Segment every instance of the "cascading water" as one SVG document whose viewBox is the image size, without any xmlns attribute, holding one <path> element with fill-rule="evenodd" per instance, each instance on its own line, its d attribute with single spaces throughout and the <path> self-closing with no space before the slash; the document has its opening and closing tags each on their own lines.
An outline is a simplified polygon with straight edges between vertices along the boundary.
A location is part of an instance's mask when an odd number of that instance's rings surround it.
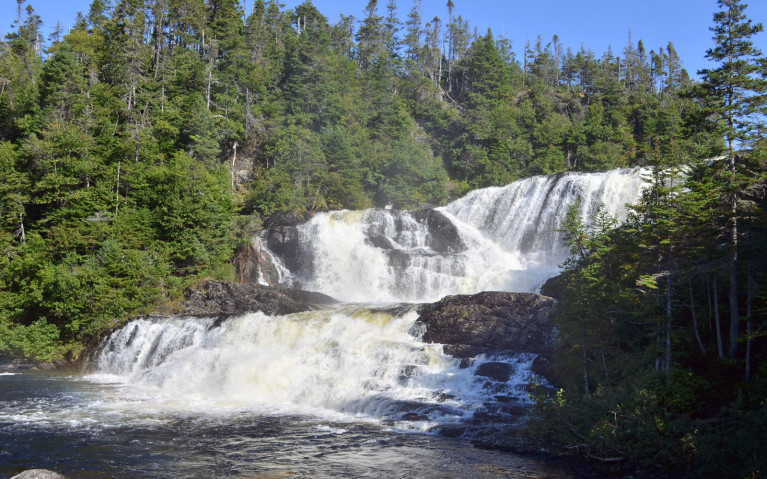
<svg viewBox="0 0 767 479">
<path fill-rule="evenodd" d="M 265 413 L 308 413 L 336 419 L 362 418 L 394 423 L 405 429 L 423 429 L 469 417 L 479 408 L 493 407 L 488 402 L 488 384 L 492 383 L 494 395 L 503 395 L 505 401 L 528 402 L 526 387 L 531 375 L 529 367 L 535 355 L 524 354 L 501 358 L 513 365 L 515 372 L 506 382 L 475 375 L 481 365 L 500 358 L 479 358 L 469 367 L 460 368 L 460 361 L 443 353 L 441 345 L 422 343 L 413 328 L 417 315 L 413 308 L 401 307 L 378 309 L 348 305 L 332 309 L 275 317 L 254 313 L 220 322 L 214 318 L 158 319 L 137 319 L 111 335 L 105 342 L 93 366 L 99 373 L 90 377 L 97 381 L 125 383 L 141 390 L 160 409 L 177 407 L 179 398 L 184 398 L 184 407 L 199 410 L 246 410 Z"/>
<path fill-rule="evenodd" d="M 266 251 L 261 257 L 276 262 L 280 280 L 333 296 L 348 303 L 337 307 L 273 318 L 258 312 L 222 321 L 212 318 L 137 319 L 111 335 L 90 365 L 93 381 L 130 385 L 143 402 L 161 410 L 224 411 L 250 411 L 267 414 L 283 413 L 382 422 L 404 429 L 429 430 L 489 411 L 495 413 L 528 402 L 526 387 L 532 376 L 530 369 L 535 356 L 522 352 L 496 357 L 476 357 L 468 365 L 444 353 L 441 344 L 423 344 L 418 331 L 414 306 L 394 303 L 434 301 L 448 294 L 473 293 L 485 290 L 532 291 L 558 270 L 567 253 L 557 229 L 561 225 L 569 205 L 578 202 L 584 220 L 603 204 L 609 214 L 625 217 L 625 204 L 636 200 L 642 187 L 640 170 L 621 170 L 598 174 L 564 174 L 523 180 L 504 187 L 478 190 L 442 208 L 412 212 L 375 209 L 319 213 L 305 223 L 280 234 L 292 244 L 294 257 L 279 259 L 267 234 L 260 237 L 256 249 Z M 511 373 L 502 378 L 480 372 L 486 363 L 503 365 Z"/>
<path fill-rule="evenodd" d="M 525 179 L 506 186 L 476 190 L 442 208 L 415 212 L 386 210 L 342 211 L 316 214 L 310 221 L 298 227 L 299 241 L 297 254 L 302 260 L 292 272 L 295 279 L 306 289 L 322 292 L 345 301 L 434 301 L 448 294 L 468 294 L 486 290 L 530 292 L 538 290 L 544 281 L 558 272 L 567 255 L 559 229 L 570 205 L 576 203 L 585 222 L 604 204 L 606 213 L 624 219 L 626 214 L 625 204 L 635 202 L 644 186 L 640 169 L 627 169 L 600 173 L 569 173 Z"/>
</svg>

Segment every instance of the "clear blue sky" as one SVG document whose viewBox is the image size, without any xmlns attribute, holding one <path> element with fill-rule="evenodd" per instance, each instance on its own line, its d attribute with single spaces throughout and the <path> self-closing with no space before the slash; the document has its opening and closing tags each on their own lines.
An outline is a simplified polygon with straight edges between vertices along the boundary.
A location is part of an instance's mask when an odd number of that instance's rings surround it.
<svg viewBox="0 0 767 479">
<path fill-rule="evenodd" d="M 647 50 L 657 50 L 672 41 L 684 64 L 694 78 L 697 70 L 707 67 L 704 57 L 706 50 L 713 45 L 709 29 L 716 6 L 716 0 L 537 0 L 454 0 L 456 15 L 460 14 L 483 34 L 491 27 L 496 35 L 504 35 L 511 40 L 515 54 L 520 58 L 526 37 L 533 43 L 540 34 L 546 45 L 555 33 L 565 45 L 577 50 L 582 43 L 600 56 L 610 45 L 616 54 L 621 55 L 631 29 L 634 42 L 642 39 Z M 43 29 L 47 36 L 59 20 L 65 28 L 73 22 L 77 10 L 87 13 L 91 0 L 27 0 L 41 17 L 44 23 Z M 314 4 L 333 24 L 341 13 L 361 18 L 368 0 L 314 0 Z M 447 0 L 422 0 L 424 21 L 438 16 L 447 21 Z M 0 32 L 7 33 L 16 14 L 16 0 L 0 0 Z M 753 21 L 767 23 L 767 0 L 750 0 L 747 14 Z M 399 18 L 404 21 L 412 5 L 412 0 L 398 0 Z M 755 37 L 755 43 L 767 54 L 767 33 L 763 32 Z M 293 8 L 304 0 L 283 0 L 287 8 Z M 249 12 L 255 0 L 239 0 Z M 379 0 L 379 13 L 383 15 L 387 0 Z"/>
</svg>

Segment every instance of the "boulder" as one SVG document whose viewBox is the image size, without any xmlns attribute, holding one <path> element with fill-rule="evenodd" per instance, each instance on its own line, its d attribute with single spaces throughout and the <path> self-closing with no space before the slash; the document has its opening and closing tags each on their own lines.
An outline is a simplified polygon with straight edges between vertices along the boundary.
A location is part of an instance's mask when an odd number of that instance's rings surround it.
<svg viewBox="0 0 767 479">
<path fill-rule="evenodd" d="M 534 293 L 484 292 L 478 294 L 448 296 L 437 302 L 420 306 L 416 328 L 423 332 L 422 341 L 446 344 L 445 352 L 459 358 L 468 358 L 483 354 L 491 354 L 504 351 L 527 352 L 534 353 L 550 358 L 557 336 L 552 320 L 555 299 Z"/>
<path fill-rule="evenodd" d="M 274 226 L 266 230 L 265 238 L 268 248 L 273 252 L 282 258 L 286 266 L 291 270 L 297 269 L 300 243 L 299 229 L 295 226 Z"/>
<path fill-rule="evenodd" d="M 475 376 L 482 376 L 500 382 L 507 382 L 514 371 L 512 366 L 510 364 L 501 362 L 488 362 L 480 365 L 475 372 Z"/>
<path fill-rule="evenodd" d="M 448 254 L 458 253 L 467 250 L 466 246 L 462 240 L 456 226 L 443 214 L 437 210 L 429 209 L 422 209 L 413 213 L 413 217 L 420 223 L 424 224 L 428 228 L 429 234 L 429 242 L 428 246 L 437 253 Z"/>
<path fill-rule="evenodd" d="M 561 301 L 563 298 L 565 287 L 562 275 L 557 275 L 545 281 L 541 288 L 541 294 L 551 297 L 557 300 L 557 301 Z"/>
<path fill-rule="evenodd" d="M 181 315 L 206 316 L 237 315 L 250 312 L 261 311 L 269 315 L 281 315 L 313 310 L 323 305 L 336 304 L 336 300 L 326 295 L 315 292 L 263 286 L 251 283 L 236 283 L 211 280 L 206 280 L 189 289 L 184 292 L 185 301 L 180 306 L 172 311 L 161 313 L 169 313 Z"/>
</svg>

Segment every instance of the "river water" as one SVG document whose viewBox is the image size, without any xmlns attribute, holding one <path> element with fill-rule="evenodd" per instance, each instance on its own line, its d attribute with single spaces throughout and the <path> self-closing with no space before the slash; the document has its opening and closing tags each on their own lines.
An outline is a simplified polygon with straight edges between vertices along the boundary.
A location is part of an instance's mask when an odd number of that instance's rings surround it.
<svg viewBox="0 0 767 479">
<path fill-rule="evenodd" d="M 565 474 L 533 460 L 510 454 L 476 449 L 466 441 L 427 434 L 402 432 L 375 421 L 358 421 L 284 413 L 232 408 L 204 411 L 179 404 L 159 404 L 151 398 L 143 397 L 125 383 L 109 383 L 102 378 L 27 370 L 0 376 L 0 477 L 7 478 L 28 468 L 46 468 L 77 478 L 173 478 L 177 477 L 312 478 L 350 477 L 391 478 L 565 478 Z"/>
</svg>

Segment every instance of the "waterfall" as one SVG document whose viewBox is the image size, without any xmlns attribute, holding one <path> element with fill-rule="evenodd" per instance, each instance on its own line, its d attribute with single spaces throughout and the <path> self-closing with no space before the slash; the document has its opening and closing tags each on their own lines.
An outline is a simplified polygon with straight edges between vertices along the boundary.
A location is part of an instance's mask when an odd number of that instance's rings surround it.
<svg viewBox="0 0 767 479">
<path fill-rule="evenodd" d="M 625 205 L 636 201 L 643 187 L 641 169 L 624 169 L 601 173 L 568 173 L 524 179 L 503 187 L 494 187 L 477 190 L 441 208 L 414 212 L 390 210 L 342 211 L 319 213 L 298 228 L 299 243 L 297 255 L 301 260 L 292 271 L 292 278 L 305 289 L 319 291 L 345 301 L 434 301 L 448 294 L 470 294 L 485 290 L 536 292 L 545 280 L 557 274 L 567 254 L 559 229 L 570 205 L 578 202 L 584 222 L 603 205 L 607 213 L 623 221 L 627 212 Z"/>
<path fill-rule="evenodd" d="M 321 212 L 302 224 L 284 227 L 272 235 L 263 232 L 254 246 L 259 264 L 272 262 L 270 279 L 329 294 L 348 303 L 326 309 L 276 317 L 257 312 L 233 318 L 149 318 L 133 320 L 107 338 L 90 364 L 92 380 L 129 386 L 143 410 L 242 411 L 267 413 L 307 414 L 379 421 L 399 428 L 421 430 L 482 415 L 496 417 L 529 402 L 527 388 L 535 355 L 523 351 L 461 361 L 444 353 L 442 345 L 422 342 L 414 306 L 403 302 L 429 302 L 450 294 L 491 290 L 532 291 L 557 272 L 567 253 L 558 231 L 570 204 L 577 203 L 585 220 L 604 203 L 607 213 L 623 218 L 626 214 L 625 204 L 637 200 L 643 186 L 640 170 L 618 170 L 605 173 L 583 174 L 570 173 L 526 179 L 504 187 L 480 189 L 442 208 L 411 211 L 378 210 Z"/>
<path fill-rule="evenodd" d="M 343 306 L 338 308 L 274 317 L 253 313 L 221 322 L 213 318 L 159 318 L 134 320 L 107 338 L 91 367 L 96 373 L 92 378 L 97 381 L 126 383 L 152 403 L 148 407 L 172 409 L 178 407 L 181 397 L 185 408 L 204 410 L 240 410 L 308 414 L 396 422 L 406 420 L 402 428 L 430 428 L 435 423 L 454 422 L 470 415 L 500 394 L 506 402 L 528 403 L 526 386 L 531 376 L 530 366 L 535 356 L 530 354 L 477 359 L 468 367 L 461 368 L 460 361 L 443 353 L 441 345 L 422 343 L 413 327 L 418 314 L 408 307 L 374 308 Z M 475 373 L 487 361 L 506 362 L 514 372 L 508 380 L 499 382 Z"/>
</svg>

